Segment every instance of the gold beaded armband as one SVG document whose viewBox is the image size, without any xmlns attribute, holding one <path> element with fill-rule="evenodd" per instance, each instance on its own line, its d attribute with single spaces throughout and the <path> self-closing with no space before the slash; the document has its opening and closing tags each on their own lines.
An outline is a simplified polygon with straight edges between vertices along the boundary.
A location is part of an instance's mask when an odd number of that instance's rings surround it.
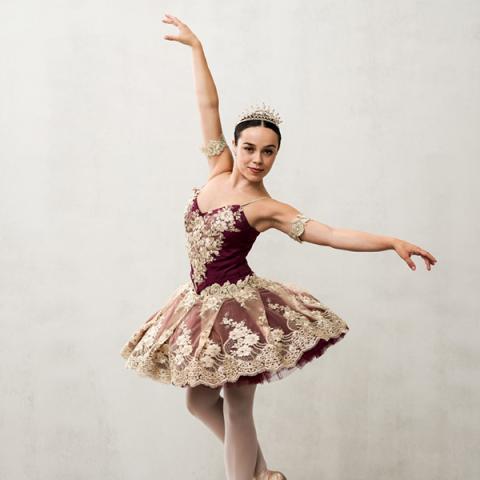
<svg viewBox="0 0 480 480">
<path fill-rule="evenodd" d="M 205 146 L 201 147 L 201 151 L 208 157 L 219 155 L 224 149 L 227 145 L 223 134 L 223 132 L 218 140 L 210 140 L 207 142 L 207 146 Z"/>
<path fill-rule="evenodd" d="M 301 213 L 298 213 L 295 218 L 295 220 L 291 222 L 291 227 L 288 233 L 289 236 L 300 243 L 304 242 L 299 238 L 304 232 L 305 228 L 305 224 L 312 218 L 307 217 Z"/>
</svg>

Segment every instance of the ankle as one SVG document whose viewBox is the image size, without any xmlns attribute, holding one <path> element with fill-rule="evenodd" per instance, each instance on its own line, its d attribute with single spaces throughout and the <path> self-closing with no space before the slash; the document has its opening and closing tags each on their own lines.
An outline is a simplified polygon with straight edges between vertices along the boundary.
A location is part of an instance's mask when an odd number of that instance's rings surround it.
<svg viewBox="0 0 480 480">
<path fill-rule="evenodd" d="M 261 464 L 256 466 L 255 469 L 254 473 L 255 477 L 259 476 L 263 473 L 267 471 L 268 469 L 265 463 L 264 462 Z"/>
</svg>

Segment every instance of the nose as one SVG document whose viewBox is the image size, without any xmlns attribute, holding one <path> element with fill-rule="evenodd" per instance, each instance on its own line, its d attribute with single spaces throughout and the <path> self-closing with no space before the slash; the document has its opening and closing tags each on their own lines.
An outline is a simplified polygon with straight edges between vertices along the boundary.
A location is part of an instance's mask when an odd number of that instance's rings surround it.
<svg viewBox="0 0 480 480">
<path fill-rule="evenodd" d="M 254 159 L 254 163 L 256 164 L 260 164 L 262 163 L 262 159 L 260 151 L 255 157 Z"/>
</svg>

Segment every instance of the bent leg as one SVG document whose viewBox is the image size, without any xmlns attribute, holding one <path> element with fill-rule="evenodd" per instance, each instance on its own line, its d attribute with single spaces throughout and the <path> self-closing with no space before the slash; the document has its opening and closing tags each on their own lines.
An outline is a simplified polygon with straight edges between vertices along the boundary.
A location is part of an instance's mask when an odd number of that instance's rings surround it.
<svg viewBox="0 0 480 480">
<path fill-rule="evenodd" d="M 217 437 L 223 442 L 224 438 L 223 400 L 220 394 L 221 387 L 213 388 L 203 385 L 199 385 L 195 387 L 187 387 L 186 400 L 187 408 L 190 413 L 202 421 L 206 426 L 210 428 Z"/>
</svg>

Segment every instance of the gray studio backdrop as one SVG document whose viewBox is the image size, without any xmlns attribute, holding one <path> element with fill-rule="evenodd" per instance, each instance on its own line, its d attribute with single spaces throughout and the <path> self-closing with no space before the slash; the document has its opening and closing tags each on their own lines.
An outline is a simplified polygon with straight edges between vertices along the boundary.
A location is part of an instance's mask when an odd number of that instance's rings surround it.
<svg viewBox="0 0 480 480">
<path fill-rule="evenodd" d="M 290 480 L 427 480 L 480 479 L 480 465 L 473 455 L 479 444 L 478 206 L 480 82 L 480 3 L 466 0 L 394 1 L 139 1 L 0 1 L 0 247 L 1 314 L 0 383 L 0 478 L 7 480 L 71 480 L 224 479 L 222 443 L 185 409 L 185 390 L 145 379 L 126 369 L 118 352 L 132 332 L 163 304 L 175 287 L 189 279 L 182 214 L 193 187 L 205 184 L 208 164 L 200 151 L 202 138 L 193 84 L 190 48 L 161 38 L 177 29 L 161 22 L 164 11 L 180 17 L 200 36 L 219 92 L 223 129 L 230 143 L 237 115 L 252 103 L 264 101 L 276 109 L 284 119 L 282 148 L 266 184 L 272 196 L 329 225 L 395 236 L 427 248 L 439 261 L 429 273 L 420 257 L 413 257 L 418 269 L 412 272 L 394 252 L 353 252 L 297 243 L 274 229 L 260 236 L 248 259 L 259 275 L 304 286 L 343 317 L 351 327 L 347 336 L 320 359 L 279 382 L 258 386 L 255 407 L 257 432 L 269 466 L 283 471 Z"/>
</svg>

